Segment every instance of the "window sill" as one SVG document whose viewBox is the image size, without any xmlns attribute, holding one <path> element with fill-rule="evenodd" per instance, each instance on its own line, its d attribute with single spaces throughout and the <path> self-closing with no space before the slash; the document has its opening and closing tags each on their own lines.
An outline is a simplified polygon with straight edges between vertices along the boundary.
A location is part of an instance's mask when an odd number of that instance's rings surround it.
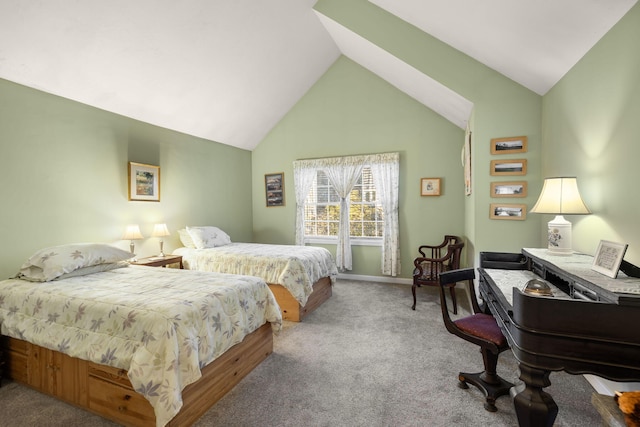
<svg viewBox="0 0 640 427">
<path fill-rule="evenodd" d="M 353 236 L 350 240 L 351 246 L 382 246 L 382 238 L 354 238 Z M 303 241 L 308 244 L 318 244 L 333 245 L 337 244 L 337 238 L 333 237 L 308 237 Z"/>
</svg>

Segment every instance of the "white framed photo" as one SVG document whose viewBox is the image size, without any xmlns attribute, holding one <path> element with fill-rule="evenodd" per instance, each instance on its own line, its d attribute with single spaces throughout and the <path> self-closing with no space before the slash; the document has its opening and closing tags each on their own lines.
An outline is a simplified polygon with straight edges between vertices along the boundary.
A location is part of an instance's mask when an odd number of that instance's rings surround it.
<svg viewBox="0 0 640 427">
<path fill-rule="evenodd" d="M 612 278 L 616 278 L 620 265 L 622 261 L 628 245 L 626 244 L 603 240 L 601 240 L 594 256 L 592 267 L 593 270 Z"/>
</svg>

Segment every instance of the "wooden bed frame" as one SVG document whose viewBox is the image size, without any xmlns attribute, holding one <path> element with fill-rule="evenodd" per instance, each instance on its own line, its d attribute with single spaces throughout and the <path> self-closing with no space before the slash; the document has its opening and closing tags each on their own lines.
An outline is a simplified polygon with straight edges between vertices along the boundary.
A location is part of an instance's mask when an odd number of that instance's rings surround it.
<svg viewBox="0 0 640 427">
<path fill-rule="evenodd" d="M 114 421 L 127 426 L 155 426 L 155 416 L 152 406 L 144 397 L 133 390 L 125 370 L 111 367 L 79 359 L 20 340 L 0 335 L 0 348 L 4 349 L 6 364 L 5 374 L 13 380 Z M 257 366 L 273 352 L 273 337 L 270 323 L 266 323 L 202 369 L 202 377 L 196 382 L 187 386 L 182 392 L 183 406 L 180 411 L 166 426 L 187 426 L 192 424 Z"/>
<path fill-rule="evenodd" d="M 332 285 L 329 277 L 323 277 L 313 284 L 313 291 L 310 295 L 305 306 L 301 305 L 283 285 L 267 283 L 280 307 L 282 314 L 284 320 L 299 322 L 306 316 L 332 296 Z"/>
</svg>

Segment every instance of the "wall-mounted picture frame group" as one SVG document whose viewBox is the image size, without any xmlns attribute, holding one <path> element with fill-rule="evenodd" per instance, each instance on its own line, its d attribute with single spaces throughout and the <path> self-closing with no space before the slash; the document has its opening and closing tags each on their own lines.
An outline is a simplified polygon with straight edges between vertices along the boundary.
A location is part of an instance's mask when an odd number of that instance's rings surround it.
<svg viewBox="0 0 640 427">
<path fill-rule="evenodd" d="M 618 243 L 601 239 L 595 253 L 592 265 L 592 269 L 611 278 L 617 278 L 618 271 L 628 246 L 628 244 Z"/>
<path fill-rule="evenodd" d="M 421 178 L 420 192 L 421 196 L 441 196 L 441 178 Z"/>
<path fill-rule="evenodd" d="M 276 173 L 265 174 L 265 184 L 266 206 L 271 207 L 285 206 L 284 181 L 284 172 Z"/>
<path fill-rule="evenodd" d="M 527 152 L 527 136 L 516 136 L 518 137 L 495 138 L 491 140 L 491 154 L 497 155 L 498 154 L 503 154 L 522 153 Z"/>
<path fill-rule="evenodd" d="M 525 220 L 526 216 L 527 204 L 507 204 L 495 203 L 490 205 L 490 218 L 500 220 Z"/>
<path fill-rule="evenodd" d="M 527 196 L 527 181 L 510 181 L 508 182 L 491 182 L 491 192 L 490 196 L 493 198 L 522 198 Z"/>
<path fill-rule="evenodd" d="M 511 159 L 509 160 L 492 160 L 490 167 L 490 174 L 493 176 L 526 175 L 527 171 L 527 159 Z"/>
<path fill-rule="evenodd" d="M 160 201 L 160 167 L 152 165 L 138 163 L 132 162 L 128 162 L 128 196 L 130 201 Z"/>
</svg>

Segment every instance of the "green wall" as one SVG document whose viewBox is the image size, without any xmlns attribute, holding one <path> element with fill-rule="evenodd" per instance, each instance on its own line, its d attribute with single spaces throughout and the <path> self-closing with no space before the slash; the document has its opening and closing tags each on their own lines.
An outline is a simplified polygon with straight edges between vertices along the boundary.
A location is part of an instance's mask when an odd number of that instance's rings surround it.
<svg viewBox="0 0 640 427">
<path fill-rule="evenodd" d="M 625 259 L 640 266 L 640 234 L 638 227 L 640 204 L 638 185 L 640 181 L 639 161 L 640 157 L 640 50 L 637 45 L 640 38 L 640 5 L 636 4 L 610 32 L 602 38 L 556 86 L 543 97 L 543 154 L 542 171 L 544 176 L 576 175 L 584 201 L 594 214 L 586 216 L 567 217 L 573 224 L 573 249 L 593 255 L 601 238 L 630 244 Z M 552 218 L 545 215 L 544 222 Z"/>
<path fill-rule="evenodd" d="M 519 251 L 521 247 L 540 246 L 540 217 L 530 214 L 525 221 L 489 220 L 490 191 L 491 181 L 511 181 L 514 177 L 491 177 L 489 173 L 491 159 L 525 157 L 528 162 L 528 174 L 523 179 L 529 181 L 529 196 L 524 199 L 499 199 L 503 202 L 534 204 L 541 187 L 540 169 L 541 97 L 443 43 L 364 0 L 320 0 L 314 8 L 463 96 L 475 105 L 471 119 L 473 188 L 472 196 L 464 196 L 461 155 L 465 132 L 343 56 L 270 133 L 253 153 L 254 238 L 261 242 L 293 243 L 295 214 L 292 172 L 292 162 L 296 159 L 391 151 L 401 151 L 401 198 L 400 202 L 402 277 L 411 277 L 413 259 L 420 244 L 441 242 L 443 234 L 453 233 L 463 235 L 467 241 L 465 256 L 467 265 L 473 264 L 479 250 Z M 265 173 L 284 171 L 286 179 L 287 206 L 283 208 L 265 208 L 263 177 Z M 490 138 L 527 135 L 529 139 L 529 151 L 522 155 L 490 156 Z M 380 249 L 355 247 L 353 274 L 380 276 Z M 435 198 L 418 196 L 420 177 L 444 177 L 445 195 Z"/>
<path fill-rule="evenodd" d="M 464 132 L 432 111 L 345 57 L 341 57 L 260 144 L 253 152 L 254 202 L 254 237 L 255 241 L 294 244 L 295 198 L 293 187 L 293 160 L 321 157 L 396 151 L 400 153 L 400 225 L 401 251 L 403 270 L 410 273 L 416 247 L 425 242 L 441 243 L 444 233 L 463 234 L 464 203 L 462 166 L 460 160 L 460 152 L 464 138 Z M 265 207 L 264 186 L 264 173 L 285 171 L 286 207 Z M 380 247 L 353 246 L 354 274 L 380 275 Z M 439 197 L 420 197 L 419 186 L 421 177 L 443 177 L 443 194 Z M 335 252 L 335 246 L 327 247 Z"/>
<path fill-rule="evenodd" d="M 6 81 L 0 79 L 0 198 L 2 202 L 0 210 L 0 278 L 12 277 L 28 257 L 39 248 L 73 242 L 106 242 L 128 249 L 128 242 L 120 239 L 127 223 L 138 223 L 146 238 L 136 244 L 138 256 L 156 255 L 159 250 L 158 239 L 149 238 L 154 222 L 166 222 L 172 235 L 165 239 L 165 253 L 180 245 L 176 230 L 187 225 L 218 225 L 227 231 L 235 241 L 250 241 L 252 237 L 251 182 L 251 156 L 250 152 L 156 127 Z M 127 161 L 159 165 L 161 169 L 161 202 L 128 201 L 127 184 Z"/>
</svg>

